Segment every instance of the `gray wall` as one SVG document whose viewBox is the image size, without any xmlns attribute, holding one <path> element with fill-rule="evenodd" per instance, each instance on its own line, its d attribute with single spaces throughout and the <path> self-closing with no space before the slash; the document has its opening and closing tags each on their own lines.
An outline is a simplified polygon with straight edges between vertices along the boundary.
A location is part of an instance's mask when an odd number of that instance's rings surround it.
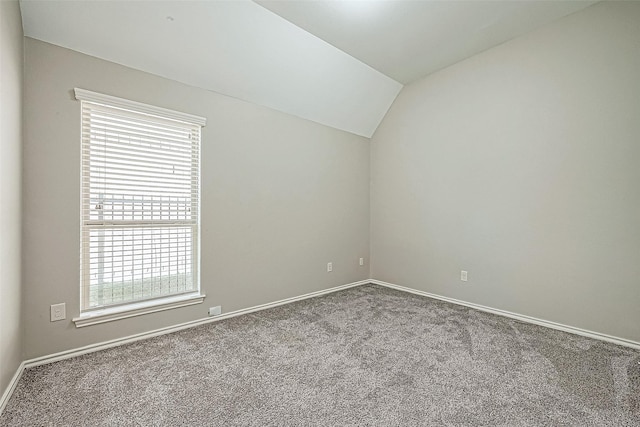
<svg viewBox="0 0 640 427">
<path fill-rule="evenodd" d="M 640 341 L 640 53 L 640 3 L 603 2 L 443 70 L 404 88 L 372 140 L 371 253 L 373 278 L 445 296 L 634 340 Z M 460 282 L 460 269 L 469 271 L 469 282 Z"/>
<path fill-rule="evenodd" d="M 35 40 L 25 38 L 24 249 L 24 315 L 26 359 L 206 317 L 208 306 L 222 305 L 224 312 L 245 308 L 368 278 L 368 265 L 360 268 L 357 258 L 369 256 L 369 147 L 367 139 L 268 109 L 148 74 Z M 203 132 L 202 155 L 202 288 L 207 297 L 203 304 L 77 329 L 70 319 L 79 313 L 79 256 L 80 104 L 72 98 L 74 86 L 207 117 L 208 123 Z M 49 322 L 49 305 L 60 302 L 67 303 L 67 321 Z M 327 273 L 325 264 L 331 260 L 335 271 Z"/>
<path fill-rule="evenodd" d="M 20 321 L 21 293 L 21 161 L 22 153 L 22 102 L 23 46 L 22 25 L 18 1 L 0 1 L 0 396 L 4 392 L 22 360 L 22 329 Z"/>
</svg>

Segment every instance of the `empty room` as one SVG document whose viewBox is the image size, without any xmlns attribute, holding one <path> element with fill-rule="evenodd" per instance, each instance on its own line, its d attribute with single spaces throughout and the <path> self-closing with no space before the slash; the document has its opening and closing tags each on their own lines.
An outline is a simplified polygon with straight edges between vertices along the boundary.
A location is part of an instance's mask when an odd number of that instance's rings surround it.
<svg viewBox="0 0 640 427">
<path fill-rule="evenodd" d="M 0 0 L 0 426 L 640 426 L 640 1 L 229 0 Z"/>
</svg>

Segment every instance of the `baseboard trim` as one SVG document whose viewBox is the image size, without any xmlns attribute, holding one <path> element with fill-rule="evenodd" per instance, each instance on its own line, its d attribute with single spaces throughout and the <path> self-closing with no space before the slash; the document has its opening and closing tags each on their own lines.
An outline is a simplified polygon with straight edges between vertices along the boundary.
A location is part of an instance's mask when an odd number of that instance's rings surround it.
<svg viewBox="0 0 640 427">
<path fill-rule="evenodd" d="M 367 284 L 373 284 L 455 304 L 502 316 L 517 320 L 603 341 L 640 350 L 640 342 L 625 339 L 537 318 L 468 302 L 438 295 L 374 279 L 368 279 L 280 300 L 227 313 L 218 316 L 200 319 L 112 340 L 106 341 L 35 358 L 23 361 L 20 365 L 8 386 L 0 398 L 0 416 L 16 387 L 25 369 L 50 363 L 127 344 L 146 339 L 171 333 L 198 326 L 295 302 Z"/>
<path fill-rule="evenodd" d="M 218 316 L 205 318 L 137 334 L 85 346 L 56 353 L 26 360 L 21 363 L 8 386 L 0 398 L 0 416 L 14 391 L 25 369 L 59 361 L 119 346 L 150 338 L 167 334 L 210 323 L 283 305 L 327 294 L 370 283 L 370 280 L 363 280 L 293 297 L 226 313 Z"/>
<path fill-rule="evenodd" d="M 640 350 L 640 342 L 630 340 L 562 324 L 533 317 L 468 302 L 438 295 L 378 280 L 370 279 L 370 283 L 398 290 L 431 298 L 467 307 L 529 323 L 554 329 L 586 337 L 608 342 L 627 347 Z"/>
<path fill-rule="evenodd" d="M 370 283 L 370 280 L 363 280 L 322 290 L 251 307 L 230 312 L 218 316 L 205 318 L 137 334 L 85 346 L 27 360 L 23 362 L 24 368 L 29 368 L 55 362 L 66 359 L 135 342 L 146 339 L 179 331 L 201 325 L 215 322 L 230 318 L 263 310 L 327 294 Z"/>
<path fill-rule="evenodd" d="M 7 387 L 4 392 L 0 398 L 0 416 L 1 416 L 20 379 L 25 369 L 25 362 L 22 362 L 18 367 L 15 373 Z"/>
</svg>

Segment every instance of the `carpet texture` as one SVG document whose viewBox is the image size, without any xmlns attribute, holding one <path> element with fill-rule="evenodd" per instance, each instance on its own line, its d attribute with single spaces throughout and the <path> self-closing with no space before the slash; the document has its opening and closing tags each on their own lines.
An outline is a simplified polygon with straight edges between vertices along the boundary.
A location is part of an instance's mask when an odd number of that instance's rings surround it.
<svg viewBox="0 0 640 427">
<path fill-rule="evenodd" d="M 512 426 L 640 426 L 640 352 L 626 348 L 528 324 L 431 299 L 372 285 L 366 285 L 319 297 L 27 370 L 0 419 L 0 426 L 182 426 L 451 426 L 455 425 Z"/>
</svg>

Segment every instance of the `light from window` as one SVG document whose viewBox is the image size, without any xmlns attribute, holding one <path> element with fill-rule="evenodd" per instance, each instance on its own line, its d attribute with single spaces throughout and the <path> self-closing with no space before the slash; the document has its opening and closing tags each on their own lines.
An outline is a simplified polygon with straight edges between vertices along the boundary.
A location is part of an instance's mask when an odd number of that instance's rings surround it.
<svg viewBox="0 0 640 427">
<path fill-rule="evenodd" d="M 199 208 L 200 142 L 201 124 L 177 119 L 182 113 L 163 114 L 165 110 L 85 91 L 93 96 L 81 97 L 76 89 L 76 97 L 82 100 L 81 256 L 81 312 L 199 292 Z M 120 101 L 110 105 L 110 98 Z"/>
</svg>

